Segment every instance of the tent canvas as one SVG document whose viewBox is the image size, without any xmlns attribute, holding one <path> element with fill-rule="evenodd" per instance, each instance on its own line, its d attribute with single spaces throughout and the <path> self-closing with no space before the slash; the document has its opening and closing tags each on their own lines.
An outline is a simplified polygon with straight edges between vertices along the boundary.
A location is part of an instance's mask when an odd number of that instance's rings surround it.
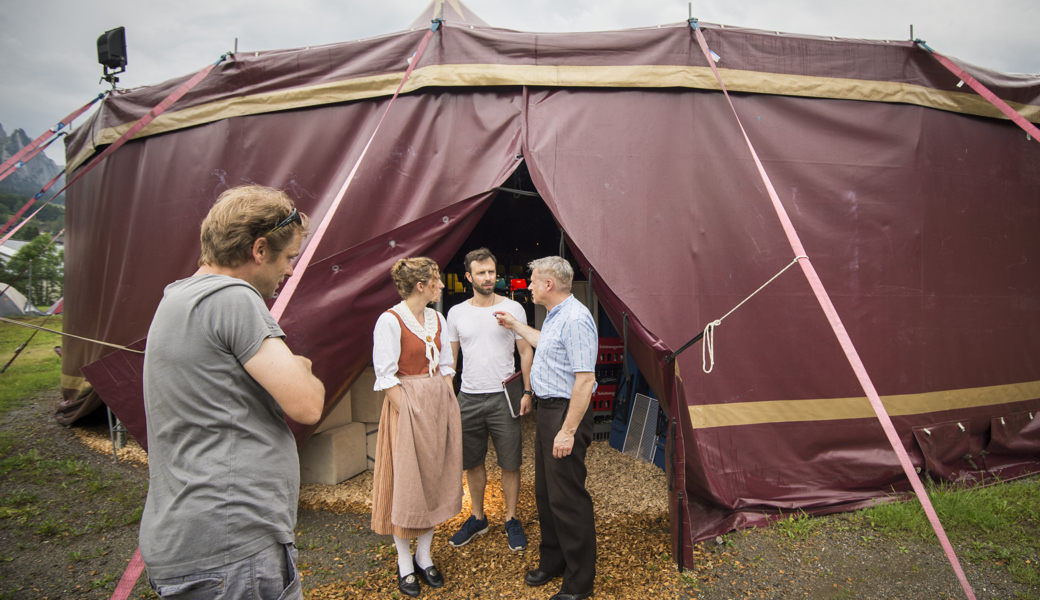
<svg viewBox="0 0 1040 600">
<path fill-rule="evenodd" d="M 4 317 L 34 315 L 38 315 L 42 314 L 34 307 L 30 306 L 25 296 L 13 287 L 9 287 L 5 284 L 0 284 L 0 290 L 8 288 L 0 293 L 0 317 Z"/>
<path fill-rule="evenodd" d="M 293 351 L 309 356 L 334 402 L 370 361 L 372 327 L 380 312 L 397 300 L 388 269 L 400 257 L 422 254 L 444 263 L 454 255 L 522 160 L 615 327 L 627 323 L 629 349 L 672 419 L 667 452 L 675 548 L 689 555 L 692 541 L 775 517 L 780 510 L 834 511 L 857 507 L 909 486 L 803 277 L 790 270 L 724 322 L 715 341 L 715 368 L 705 375 L 696 348 L 669 364 L 665 357 L 752 292 L 793 258 L 727 106 L 686 22 L 626 31 L 564 34 L 525 33 L 448 20 L 437 32 L 378 134 L 281 322 Z M 746 127 L 915 464 L 959 477 L 979 477 L 988 464 L 979 454 L 995 441 L 1019 454 L 999 471 L 1006 476 L 1040 469 L 1039 449 L 1024 416 L 1040 412 L 1040 236 L 1040 146 L 912 43 L 821 38 L 701 24 Z M 193 273 L 198 256 L 198 225 L 219 192 L 241 182 L 255 182 L 287 190 L 303 211 L 320 220 L 361 151 L 425 31 L 417 30 L 327 46 L 236 55 L 68 191 L 65 331 L 124 345 L 143 338 L 165 284 Z M 66 143 L 70 169 L 80 167 L 188 77 L 110 97 Z M 61 422 L 70 422 L 99 405 L 80 369 L 111 350 L 69 339 L 63 355 Z M 1034 123 L 1040 120 L 1040 81 L 969 66 L 972 73 Z M 993 429 L 1004 415 L 1023 427 L 1006 435 Z M 942 443 L 921 442 L 921 428 L 945 431 Z M 967 447 L 976 467 L 947 451 Z M 315 428 L 293 425 L 299 441 Z"/>
</svg>

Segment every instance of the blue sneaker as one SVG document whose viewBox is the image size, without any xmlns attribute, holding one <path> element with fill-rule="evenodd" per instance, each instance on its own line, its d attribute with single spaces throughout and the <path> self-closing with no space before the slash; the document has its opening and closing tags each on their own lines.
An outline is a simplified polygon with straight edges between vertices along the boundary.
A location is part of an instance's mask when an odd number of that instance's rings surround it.
<svg viewBox="0 0 1040 600">
<path fill-rule="evenodd" d="M 488 522 L 486 517 L 481 520 L 477 520 L 475 516 L 471 515 L 465 522 L 457 533 L 450 538 L 448 544 L 454 547 L 460 547 L 465 545 L 471 541 L 476 535 L 482 535 L 488 533 Z"/>
<path fill-rule="evenodd" d="M 513 518 L 505 523 L 505 527 L 507 534 L 509 549 L 515 551 L 522 550 L 527 547 L 528 542 L 521 523 L 518 519 Z"/>
</svg>

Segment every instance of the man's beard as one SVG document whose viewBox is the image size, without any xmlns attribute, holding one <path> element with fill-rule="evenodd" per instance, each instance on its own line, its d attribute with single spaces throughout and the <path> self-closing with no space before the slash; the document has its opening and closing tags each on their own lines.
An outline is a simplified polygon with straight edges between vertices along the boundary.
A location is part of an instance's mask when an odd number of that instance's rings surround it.
<svg viewBox="0 0 1040 600">
<path fill-rule="evenodd" d="M 481 286 L 474 286 L 474 292 L 483 296 L 489 296 L 494 294 L 494 287 L 486 289 Z"/>
</svg>

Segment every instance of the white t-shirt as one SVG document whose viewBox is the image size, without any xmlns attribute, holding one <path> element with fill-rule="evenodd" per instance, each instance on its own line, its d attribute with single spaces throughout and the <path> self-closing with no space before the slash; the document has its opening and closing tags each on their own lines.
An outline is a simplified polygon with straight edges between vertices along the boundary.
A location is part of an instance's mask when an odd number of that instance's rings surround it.
<svg viewBox="0 0 1040 600">
<path fill-rule="evenodd" d="M 493 313 L 499 311 L 511 313 L 519 322 L 526 324 L 526 314 L 521 304 L 504 297 L 500 303 L 487 307 L 475 307 L 467 301 L 454 306 L 448 311 L 446 331 L 449 342 L 459 342 L 461 351 L 464 356 L 461 391 L 469 393 L 490 393 L 503 391 L 502 382 L 515 372 L 513 350 L 515 341 L 522 337 L 506 328 L 499 325 Z"/>
</svg>

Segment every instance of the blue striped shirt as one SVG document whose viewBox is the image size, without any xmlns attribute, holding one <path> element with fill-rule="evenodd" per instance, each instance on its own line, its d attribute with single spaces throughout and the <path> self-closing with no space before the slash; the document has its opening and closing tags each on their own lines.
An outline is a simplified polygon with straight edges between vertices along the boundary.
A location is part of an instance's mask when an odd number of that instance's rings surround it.
<svg viewBox="0 0 1040 600">
<path fill-rule="evenodd" d="M 586 307 L 571 295 L 548 313 L 542 327 L 535 351 L 530 377 L 533 390 L 538 397 L 545 398 L 556 397 L 571 398 L 577 372 L 594 372 L 598 353 L 598 335 L 592 315 Z"/>
</svg>

